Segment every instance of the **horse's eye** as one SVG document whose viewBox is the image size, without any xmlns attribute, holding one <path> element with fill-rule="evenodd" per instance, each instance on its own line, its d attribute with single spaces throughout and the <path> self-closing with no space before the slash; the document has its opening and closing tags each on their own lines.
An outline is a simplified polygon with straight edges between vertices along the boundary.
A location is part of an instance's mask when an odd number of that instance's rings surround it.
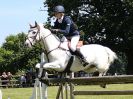
<svg viewBox="0 0 133 99">
<path fill-rule="evenodd" d="M 34 34 L 36 34 L 36 32 L 31 32 Z"/>
</svg>

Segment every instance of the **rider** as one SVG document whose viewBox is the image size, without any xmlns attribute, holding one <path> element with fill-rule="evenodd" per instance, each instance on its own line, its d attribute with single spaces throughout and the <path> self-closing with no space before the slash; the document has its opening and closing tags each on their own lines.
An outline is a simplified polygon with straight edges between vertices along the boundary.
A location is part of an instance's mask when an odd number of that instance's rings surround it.
<svg viewBox="0 0 133 99">
<path fill-rule="evenodd" d="M 53 33 L 54 32 L 59 32 L 63 34 L 68 40 L 69 38 L 71 42 L 70 43 L 70 51 L 71 53 L 76 55 L 79 56 L 83 61 L 84 59 L 84 58 L 82 54 L 81 55 L 80 51 L 77 50 L 76 47 L 80 38 L 80 34 L 77 27 L 73 21 L 70 16 L 66 16 L 65 14 L 65 10 L 63 6 L 61 5 L 57 5 L 59 6 L 55 6 L 54 11 L 54 16 L 57 18 L 54 24 L 54 28 L 53 26 L 54 29 L 51 29 Z"/>
</svg>

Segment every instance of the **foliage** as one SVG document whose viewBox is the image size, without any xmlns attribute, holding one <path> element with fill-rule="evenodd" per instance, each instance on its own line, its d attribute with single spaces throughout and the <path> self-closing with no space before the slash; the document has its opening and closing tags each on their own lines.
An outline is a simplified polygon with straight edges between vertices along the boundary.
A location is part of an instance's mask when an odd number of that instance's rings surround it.
<svg viewBox="0 0 133 99">
<path fill-rule="evenodd" d="M 4 71 L 9 71 L 13 73 L 15 73 L 19 71 L 26 71 L 32 69 L 30 68 L 34 69 L 35 64 L 40 60 L 39 55 L 40 57 L 41 49 L 41 48 L 39 44 L 36 44 L 32 49 L 28 48 L 27 48 L 24 46 L 25 38 L 26 35 L 24 33 L 20 33 L 16 35 L 11 35 L 6 38 L 6 41 L 0 49 L 1 54 L 0 56 L 0 60 L 1 72 Z"/>
<path fill-rule="evenodd" d="M 13 51 L 8 51 L 3 48 L 0 48 L 0 61 L 1 71 L 3 69 L 4 71 L 6 68 L 5 69 L 6 65 L 10 62 L 8 61 L 13 53 Z"/>
</svg>

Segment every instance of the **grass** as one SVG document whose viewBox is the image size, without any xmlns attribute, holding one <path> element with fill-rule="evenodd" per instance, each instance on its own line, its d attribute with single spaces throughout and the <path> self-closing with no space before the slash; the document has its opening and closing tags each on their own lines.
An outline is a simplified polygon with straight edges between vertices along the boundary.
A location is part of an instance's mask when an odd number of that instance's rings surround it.
<svg viewBox="0 0 133 99">
<path fill-rule="evenodd" d="M 9 96 L 10 98 L 11 99 L 29 99 L 30 96 L 32 92 L 32 89 L 30 88 L 4 88 L 3 90 L 2 88 L 3 98 L 4 99 L 8 99 Z"/>
<path fill-rule="evenodd" d="M 32 94 L 32 92 L 33 88 L 4 88 L 2 89 L 3 95 L 3 99 L 8 99 L 9 96 L 10 98 L 11 99 L 30 99 L 30 97 Z M 133 90 L 133 84 L 118 84 L 114 85 L 108 85 L 107 88 L 104 89 L 99 87 L 100 86 L 75 86 L 75 90 Z M 102 95 L 104 96 L 100 95 L 96 96 L 89 95 L 85 96 L 84 95 L 80 96 L 75 96 L 75 99 L 133 99 L 133 95 L 118 95 L 120 96 L 116 95 Z M 53 86 L 49 87 L 48 88 L 48 99 L 55 99 L 57 92 L 58 88 L 57 86 L 51 87 Z"/>
</svg>

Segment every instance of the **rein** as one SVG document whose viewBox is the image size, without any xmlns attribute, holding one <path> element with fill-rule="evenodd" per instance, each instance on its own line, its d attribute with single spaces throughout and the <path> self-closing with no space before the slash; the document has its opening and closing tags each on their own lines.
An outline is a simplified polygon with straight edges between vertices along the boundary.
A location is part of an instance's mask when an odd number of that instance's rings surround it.
<svg viewBox="0 0 133 99">
<path fill-rule="evenodd" d="M 59 48 L 63 50 L 67 50 L 65 49 L 61 47 L 60 48 L 61 42 L 61 40 L 59 44 L 56 48 L 55 48 L 47 52 L 45 49 L 45 52 L 48 57 L 48 53 L 49 54 L 53 51 Z M 43 38 L 41 38 L 42 40 L 47 38 L 49 36 L 53 34 L 51 32 L 50 34 Z"/>
</svg>

